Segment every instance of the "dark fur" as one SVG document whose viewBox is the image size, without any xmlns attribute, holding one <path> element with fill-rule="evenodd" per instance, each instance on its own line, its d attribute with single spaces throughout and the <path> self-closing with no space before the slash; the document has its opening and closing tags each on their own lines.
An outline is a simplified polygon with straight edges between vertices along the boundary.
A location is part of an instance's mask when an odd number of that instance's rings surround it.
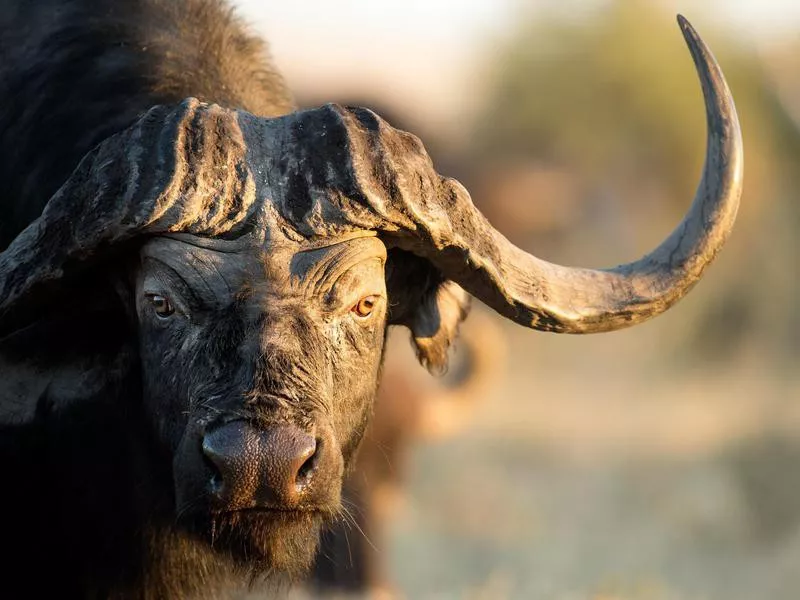
<svg viewBox="0 0 800 600">
<path fill-rule="evenodd" d="M 253 520 L 240 524 L 223 517 L 214 523 L 216 551 L 204 540 L 206 524 L 193 515 L 176 518 L 171 456 L 151 422 L 155 416 L 161 429 L 183 418 L 166 410 L 153 415 L 143 403 L 137 351 L 128 345 L 130 321 L 118 317 L 123 312 L 107 311 L 85 314 L 64 306 L 63 319 L 39 324 L 0 342 L 0 355 L 36 356 L 38 368 L 47 369 L 78 355 L 102 350 L 110 362 L 103 365 L 104 384 L 98 396 L 82 397 L 62 407 L 64 391 L 46 389 L 38 403 L 34 420 L 23 425 L 0 425 L 0 456 L 8 483 L 0 497 L 0 514 L 4 520 L 3 537 L 7 550 L 0 565 L 3 596 L 39 598 L 217 598 L 222 588 L 229 594 L 270 577 L 272 585 L 279 585 L 282 576 L 264 569 L 251 545 L 253 539 L 277 540 L 262 551 L 265 562 L 289 565 L 284 574 L 294 575 L 305 568 L 310 553 L 305 546 L 316 543 L 309 534 L 319 523 L 292 523 L 300 532 L 288 536 L 281 522 Z M 242 339 L 243 329 L 234 316 L 215 323 L 229 335 L 214 337 L 211 343 L 231 344 Z M 231 349 L 199 346 L 195 358 L 210 360 Z M 30 563 L 34 556 L 47 575 L 37 576 Z M 282 531 L 282 536 L 269 535 L 271 530 Z M 188 382 L 198 381 L 189 370 Z M 244 539 L 238 535 L 243 529 L 249 532 Z M 248 520 L 247 514 L 232 519 Z"/>
<path fill-rule="evenodd" d="M 241 108 L 261 116 L 277 116 L 295 109 L 286 85 L 267 57 L 265 42 L 250 33 L 222 0 L 8 0 L 0 3 L 0 96 L 4 101 L 0 117 L 0 148 L 5 148 L 0 166 L 0 178 L 3 182 L 2 215 L 0 222 L 0 249 L 4 248 L 22 228 L 39 215 L 45 203 L 74 170 L 81 157 L 103 139 L 133 123 L 135 119 L 155 104 L 175 104 L 190 96 L 232 108 Z"/>
<path fill-rule="evenodd" d="M 0 116 L 0 177 L 4 181 L 0 225 L 0 250 L 41 211 L 46 202 L 95 143 L 126 127 L 154 104 L 176 103 L 190 96 L 271 117 L 293 110 L 294 104 L 281 78 L 266 56 L 265 43 L 249 33 L 224 2 L 216 0 L 68 0 L 43 2 L 4 2 L 0 8 L 0 96 L 5 101 Z M 0 494 L 0 513 L 7 522 L 3 529 L 8 556 L 1 565 L 3 594 L 13 597 L 169 597 L 214 596 L 217 586 L 228 582 L 249 583 L 255 566 L 235 553 L 247 554 L 247 544 L 235 539 L 223 540 L 232 530 L 224 521 L 215 525 L 220 544 L 233 550 L 228 559 L 176 530 L 170 461 L 151 432 L 136 375 L 104 387 L 101 394 L 51 414 L 47 392 L 42 396 L 37 421 L 23 426 L 3 426 L 0 430 L 0 458 L 17 494 Z M 128 322 L 108 323 L 105 313 L 96 316 L 97 331 L 88 330 L 85 318 L 77 328 L 44 326 L 40 333 L 0 340 L 3 356 L 36 356 L 39 364 L 80 353 L 75 343 L 96 344 L 99 337 L 108 338 L 109 355 L 133 364 L 139 360 L 134 348 L 115 353 L 135 333 Z M 28 576 L 30 557 L 39 557 L 45 576 Z M 287 553 L 280 562 L 292 564 L 292 547 L 276 545 L 271 550 Z M 162 428 L 181 417 L 163 413 L 159 415 Z M 74 285 L 76 292 L 91 300 L 97 292 Z M 137 365 L 128 363 L 119 373 L 135 373 Z"/>
<path fill-rule="evenodd" d="M 331 339 L 321 332 L 319 308 L 277 275 L 286 257 L 266 255 L 242 282 L 234 275 L 248 257 L 229 254 L 220 268 L 235 284 L 237 299 L 223 309 L 191 305 L 182 319 L 159 323 L 139 291 L 151 270 L 136 246 L 104 251 L 80 274 L 52 285 L 44 302 L 14 308 L 0 327 L 0 371 L 33 373 L 33 383 L 45 381 L 34 420 L 0 425 L 0 456 L 9 484 L 0 495 L 0 515 L 5 518 L 4 541 L 13 554 L 0 565 L 3 592 L 13 597 L 166 598 L 219 597 L 221 591 L 298 574 L 312 562 L 320 525 L 337 510 L 342 477 L 365 431 L 377 385 L 387 322 L 408 325 L 415 334 L 421 361 L 434 370 L 443 367 L 447 348 L 466 309 L 466 299 L 423 260 L 395 250 L 379 278 L 391 298 L 370 327 L 345 323 Z M 128 126 L 154 104 L 175 104 L 190 96 L 271 117 L 293 110 L 293 102 L 265 54 L 264 43 L 250 35 L 220 0 L 45 0 L 33 3 L 19 1 L 0 4 L 0 96 L 5 100 L 0 116 L 0 174 L 5 184 L 0 203 L 0 249 L 6 246 L 40 211 L 86 153 L 101 140 Z M 209 422 L 233 416 L 263 429 L 282 422 L 317 433 L 325 442 L 324 464 L 312 482 L 313 502 L 298 515 L 214 512 L 203 490 L 211 474 L 198 449 Z M 36 563 L 47 576 L 28 578 L 28 565 Z"/>
<path fill-rule="evenodd" d="M 222 588 L 229 594 L 261 581 L 259 572 L 236 557 L 222 557 L 176 525 L 171 503 L 162 490 L 169 482 L 169 462 L 140 437 L 148 430 L 137 404 L 135 386 L 116 396 L 114 404 L 100 398 L 88 400 L 55 416 L 43 409 L 39 422 L 26 427 L 0 428 L 0 451 L 9 481 L 25 490 L 26 503 L 15 503 L 13 494 L 4 493 L 1 501 L 5 550 L 2 565 L 2 596 L 10 598 L 218 598 Z M 25 463 L 7 458 L 25 455 Z M 42 562 L 31 564 L 31 556 L 41 557 Z M 130 397 L 124 410 L 117 405 Z M 220 537 L 225 536 L 225 524 L 221 524 Z M 272 579 L 271 585 L 281 585 L 280 579 Z"/>
</svg>

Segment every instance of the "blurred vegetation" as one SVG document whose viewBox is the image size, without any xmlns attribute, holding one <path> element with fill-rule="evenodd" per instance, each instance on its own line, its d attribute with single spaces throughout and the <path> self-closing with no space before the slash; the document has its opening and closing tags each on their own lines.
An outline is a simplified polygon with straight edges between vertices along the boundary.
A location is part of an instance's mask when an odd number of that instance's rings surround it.
<svg viewBox="0 0 800 600">
<path fill-rule="evenodd" d="M 475 200 L 492 220 L 516 213 L 514 202 L 531 211 L 531 199 L 543 214 L 558 215 L 562 206 L 575 206 L 560 228 L 546 227 L 547 219 L 516 220 L 510 238 L 540 255 L 563 262 L 564 257 L 593 267 L 633 259 L 662 239 L 685 212 L 699 180 L 705 149 L 705 123 L 701 94 L 690 55 L 683 44 L 673 15 L 651 0 L 614 0 L 578 17 L 566 12 L 532 16 L 522 10 L 513 34 L 498 41 L 489 53 L 484 68 L 485 101 L 472 124 L 467 162 L 473 166 L 465 176 L 469 188 L 479 190 Z M 723 255 L 695 294 L 703 300 L 693 302 L 694 311 L 683 310 L 684 328 L 673 333 L 673 348 L 694 363 L 700 355 L 726 362 L 744 354 L 793 369 L 800 353 L 800 319 L 794 307 L 800 294 L 797 272 L 800 220 L 795 163 L 800 157 L 800 136 L 756 54 L 704 24 L 695 23 L 722 65 L 735 97 L 745 139 L 745 190 L 738 224 Z M 527 186 L 525 196 L 508 199 L 491 191 L 509 188 L 508 180 L 526 172 L 529 181 L 552 181 L 552 174 L 567 172 L 574 180 L 572 186 Z M 696 351 L 689 357 L 687 346 Z"/>
</svg>

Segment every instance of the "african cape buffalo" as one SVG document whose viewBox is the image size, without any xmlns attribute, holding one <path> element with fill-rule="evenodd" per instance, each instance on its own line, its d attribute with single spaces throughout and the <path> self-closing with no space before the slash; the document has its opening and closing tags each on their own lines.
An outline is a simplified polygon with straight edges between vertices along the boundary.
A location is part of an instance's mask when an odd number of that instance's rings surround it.
<svg viewBox="0 0 800 600">
<path fill-rule="evenodd" d="M 635 325 L 668 309 L 694 286 L 733 228 L 741 189 L 743 149 L 734 105 L 718 65 L 688 22 L 679 20 L 705 92 L 709 144 L 702 180 L 686 218 L 660 246 L 637 261 L 602 271 L 565 267 L 543 261 L 515 247 L 476 210 L 464 186 L 437 173 L 418 138 L 392 127 L 370 110 L 333 105 L 299 112 L 259 41 L 221 0 L 8 0 L 0 4 L 0 179 L 0 450 L 6 483 L 0 501 L 6 557 L 2 564 L 3 593 L 10 597 L 155 598 L 218 597 L 222 588 L 302 573 L 314 559 L 320 525 L 338 515 L 343 478 L 367 425 L 379 377 L 387 326 L 408 327 L 422 365 L 440 371 L 472 295 L 520 326 L 558 333 L 597 333 Z"/>
</svg>

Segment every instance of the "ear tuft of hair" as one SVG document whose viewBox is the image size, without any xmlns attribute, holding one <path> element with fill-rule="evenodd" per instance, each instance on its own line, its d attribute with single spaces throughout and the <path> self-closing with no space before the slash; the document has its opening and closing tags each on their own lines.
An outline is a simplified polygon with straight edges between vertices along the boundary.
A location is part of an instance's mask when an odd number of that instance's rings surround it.
<svg viewBox="0 0 800 600">
<path fill-rule="evenodd" d="M 409 329 L 419 362 L 433 375 L 444 375 L 447 370 L 449 348 L 457 337 L 460 323 L 468 316 L 472 297 L 456 283 L 447 279 L 428 260 L 398 248 L 390 248 L 387 254 L 386 273 L 386 282 L 389 299 L 389 312 L 388 321 L 390 325 L 403 325 Z"/>
<path fill-rule="evenodd" d="M 433 375 L 443 375 L 447 372 L 449 347 L 457 337 L 460 324 L 468 315 L 472 298 L 455 282 L 446 279 L 437 286 L 431 289 L 421 298 L 421 302 L 414 312 L 410 325 L 412 339 L 419 362 Z"/>
</svg>

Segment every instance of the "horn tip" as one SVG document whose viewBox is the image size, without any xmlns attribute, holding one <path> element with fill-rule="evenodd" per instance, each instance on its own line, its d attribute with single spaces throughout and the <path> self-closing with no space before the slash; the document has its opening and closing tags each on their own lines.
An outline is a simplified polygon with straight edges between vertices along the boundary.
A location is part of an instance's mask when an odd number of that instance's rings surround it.
<svg viewBox="0 0 800 600">
<path fill-rule="evenodd" d="M 699 35 L 688 19 L 681 14 L 677 14 L 677 21 L 682 32 L 687 39 L 691 39 L 693 41 L 699 41 Z"/>
<path fill-rule="evenodd" d="M 678 14 L 677 18 L 681 31 L 695 63 L 699 75 L 702 81 L 704 90 L 707 88 L 716 88 L 718 92 L 724 95 L 729 95 L 729 91 L 720 67 L 717 62 L 712 53 L 697 31 L 683 15 Z"/>
</svg>

